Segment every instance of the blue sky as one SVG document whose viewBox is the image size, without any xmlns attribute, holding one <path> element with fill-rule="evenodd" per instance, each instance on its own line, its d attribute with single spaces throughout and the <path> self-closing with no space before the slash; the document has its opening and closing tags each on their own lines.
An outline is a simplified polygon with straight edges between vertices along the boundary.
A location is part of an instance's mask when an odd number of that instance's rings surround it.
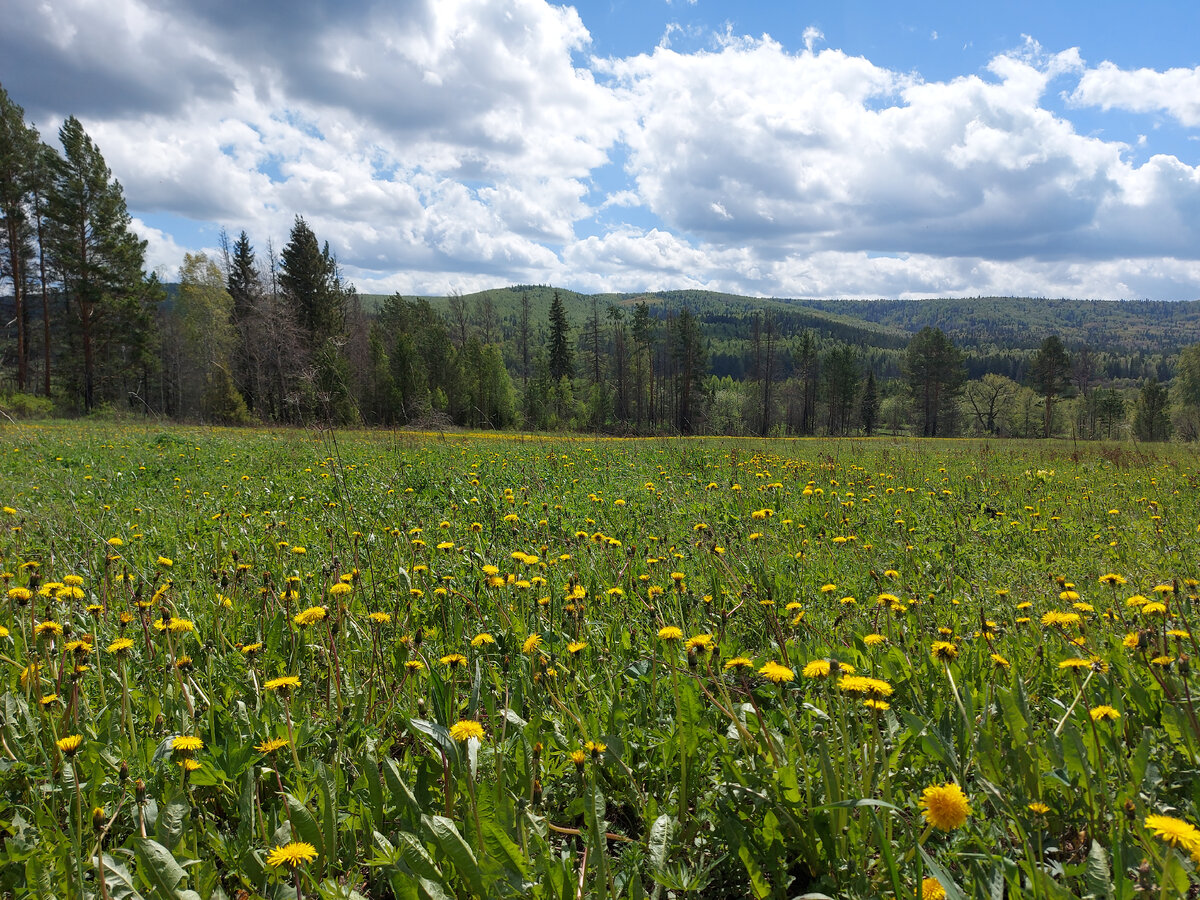
<svg viewBox="0 0 1200 900">
<path fill-rule="evenodd" d="M 284 243 L 295 215 L 303 214 L 362 291 L 442 294 L 522 283 L 552 283 L 586 291 L 701 287 L 756 295 L 888 297 L 1020 295 L 1172 299 L 1200 299 L 1200 43 L 1200 3 L 937 3 L 612 0 L 561 6 L 538 0 L 442 0 L 236 3 L 232 0 L 57 0 L 17 6 L 0 36 L 0 81 L 49 139 L 67 114 L 79 116 L 124 186 L 135 226 L 149 241 L 149 261 L 171 279 L 185 251 L 214 251 L 220 229 L 247 231 L 261 254 Z"/>
</svg>

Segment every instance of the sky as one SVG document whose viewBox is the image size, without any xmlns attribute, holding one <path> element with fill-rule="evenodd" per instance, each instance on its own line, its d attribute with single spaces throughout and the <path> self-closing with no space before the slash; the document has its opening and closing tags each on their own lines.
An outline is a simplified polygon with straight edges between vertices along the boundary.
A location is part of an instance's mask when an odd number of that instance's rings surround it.
<svg viewBox="0 0 1200 900">
<path fill-rule="evenodd" d="M 221 230 L 246 231 L 260 256 L 282 247 L 298 214 L 332 247 L 346 276 L 362 292 L 436 295 L 523 284 L 551 284 L 584 292 L 701 289 L 773 297 L 963 297 L 996 295 L 1165 300 L 1200 299 L 1200 41 L 1200 4 L 1193 2 L 877 2 L 873 0 L 594 0 L 563 6 L 538 0 L 253 0 L 22 0 L 8 5 L 0 38 L 0 82 L 51 144 L 65 116 L 79 117 L 123 187 L 135 230 L 148 241 L 147 265 L 174 281 L 185 251 L 215 253 Z"/>
</svg>

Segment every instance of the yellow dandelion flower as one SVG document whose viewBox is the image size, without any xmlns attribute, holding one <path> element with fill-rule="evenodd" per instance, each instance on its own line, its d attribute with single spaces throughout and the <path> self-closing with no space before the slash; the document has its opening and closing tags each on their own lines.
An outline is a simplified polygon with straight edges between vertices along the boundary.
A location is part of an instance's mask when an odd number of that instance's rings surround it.
<svg viewBox="0 0 1200 900">
<path fill-rule="evenodd" d="M 266 681 L 263 687 L 268 691 L 279 691 L 285 693 L 300 686 L 301 682 L 298 676 L 285 675 Z"/>
<path fill-rule="evenodd" d="M 76 734 L 63 737 L 56 742 L 58 749 L 65 755 L 69 757 L 73 756 L 79 749 L 82 743 L 83 739 L 81 735 Z"/>
<path fill-rule="evenodd" d="M 951 783 L 926 787 L 921 794 L 920 807 L 922 815 L 926 822 L 940 830 L 949 831 L 962 826 L 971 812 L 967 797 L 959 785 Z"/>
<path fill-rule="evenodd" d="M 317 858 L 318 852 L 314 846 L 306 842 L 291 842 L 282 846 L 277 845 L 267 858 L 267 864 L 275 868 L 286 866 L 294 869 L 304 864 L 311 862 Z"/>
<path fill-rule="evenodd" d="M 675 626 L 665 626 L 659 630 L 657 635 L 660 640 L 666 642 L 676 642 L 683 640 L 683 633 L 681 629 Z"/>
<path fill-rule="evenodd" d="M 790 682 L 794 680 L 795 675 L 792 669 L 774 661 L 769 661 L 757 671 L 761 676 L 772 682 L 779 684 Z"/>
<path fill-rule="evenodd" d="M 456 741 L 461 742 L 465 742 L 472 738 L 483 740 L 484 734 L 484 730 L 481 724 L 473 720 L 463 720 L 455 723 L 450 729 L 450 735 Z"/>
</svg>

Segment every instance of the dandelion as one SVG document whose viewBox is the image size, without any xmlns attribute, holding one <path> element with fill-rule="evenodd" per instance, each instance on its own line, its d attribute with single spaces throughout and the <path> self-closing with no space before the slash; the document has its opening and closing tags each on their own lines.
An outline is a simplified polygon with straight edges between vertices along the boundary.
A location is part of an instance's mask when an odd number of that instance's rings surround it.
<svg viewBox="0 0 1200 900">
<path fill-rule="evenodd" d="M 953 643 L 946 641 L 938 641 L 933 643 L 930 653 L 933 659 L 948 663 L 954 660 L 958 657 L 958 651 L 956 647 Z"/>
<path fill-rule="evenodd" d="M 287 738 L 276 738 L 263 741 L 254 747 L 258 752 L 269 755 L 282 748 L 288 746 L 289 742 Z"/>
<path fill-rule="evenodd" d="M 190 633 L 195 632 L 195 627 L 193 621 L 172 616 L 168 621 L 166 627 L 172 633 Z"/>
<path fill-rule="evenodd" d="M 1079 624 L 1081 618 L 1078 613 L 1068 613 L 1055 611 L 1051 611 L 1043 615 L 1040 622 L 1045 626 L 1050 627 L 1065 627 Z"/>
<path fill-rule="evenodd" d="M 1152 831 L 1155 836 L 1171 846 L 1185 851 L 1195 858 L 1200 856 L 1200 831 L 1192 824 L 1180 819 L 1168 816 L 1151 814 L 1147 816 L 1144 821 L 1145 827 Z"/>
<path fill-rule="evenodd" d="M 998 668 L 1006 669 L 1010 668 L 1010 662 L 1003 656 L 997 653 L 991 653 L 990 657 L 994 665 Z"/>
<path fill-rule="evenodd" d="M 316 859 L 318 855 L 316 848 L 307 842 L 290 842 L 284 846 L 277 845 L 269 855 L 267 861 L 268 865 L 277 868 L 285 866 L 295 869 Z"/>
<path fill-rule="evenodd" d="M 868 647 L 874 647 L 879 645 L 885 643 L 886 639 L 884 635 L 874 633 L 863 636 L 863 644 Z"/>
<path fill-rule="evenodd" d="M 581 652 L 588 647 L 587 642 L 573 641 L 568 643 L 567 648 L 568 653 L 575 655 Z"/>
<path fill-rule="evenodd" d="M 69 758 L 74 756 L 80 748 L 83 740 L 82 736 L 78 734 L 66 736 L 56 741 L 59 751 Z"/>
<path fill-rule="evenodd" d="M 538 650 L 542 643 L 542 635 L 535 633 L 528 636 L 523 643 L 522 648 L 522 652 L 526 654 L 532 654 Z"/>
<path fill-rule="evenodd" d="M 473 648 L 479 648 L 485 645 L 494 645 L 496 642 L 493 636 L 488 633 L 479 633 L 471 639 L 470 643 Z"/>
<path fill-rule="evenodd" d="M 293 617 L 294 624 L 299 627 L 305 627 L 316 623 L 322 620 L 326 617 L 327 613 L 324 607 L 316 606 L 305 609 Z"/>
<path fill-rule="evenodd" d="M 484 731 L 481 724 L 472 720 L 463 720 L 455 723 L 450 729 L 450 735 L 456 741 L 461 742 L 465 742 L 472 738 L 483 740 L 484 735 Z"/>
<path fill-rule="evenodd" d="M 301 683 L 300 679 L 296 676 L 287 675 L 271 679 L 264 683 L 264 688 L 268 691 L 274 692 L 277 691 L 284 694 L 293 689 L 300 687 Z"/>
<path fill-rule="evenodd" d="M 388 625 L 391 621 L 391 615 L 385 612 L 373 612 L 368 615 L 369 621 L 376 625 Z"/>
<path fill-rule="evenodd" d="M 730 659 L 723 664 L 723 671 L 729 671 L 734 669 L 753 668 L 753 662 L 748 658 L 739 656 Z"/>
<path fill-rule="evenodd" d="M 971 812 L 967 797 L 959 785 L 951 783 L 926 787 L 921 794 L 920 807 L 923 818 L 930 825 L 943 831 L 949 831 L 962 826 Z"/>
<path fill-rule="evenodd" d="M 1120 717 L 1120 713 L 1114 708 L 1107 705 L 1100 705 L 1093 708 L 1088 712 L 1093 721 L 1114 721 Z"/>
<path fill-rule="evenodd" d="M 1115 587 L 1123 585 L 1127 583 L 1126 579 L 1122 575 L 1115 573 L 1108 573 L 1100 576 L 1099 581 L 1107 586 L 1115 588 Z"/>
<path fill-rule="evenodd" d="M 460 666 L 464 666 L 468 663 L 466 657 L 461 654 L 453 653 L 441 657 L 439 661 L 453 670 Z"/>
<path fill-rule="evenodd" d="M 922 879 L 921 894 L 923 900 L 945 900 L 946 896 L 945 890 L 937 879 L 932 877 L 926 877 Z"/>
<path fill-rule="evenodd" d="M 160 555 L 157 559 L 157 564 L 164 568 L 169 568 L 173 566 L 173 560 L 169 558 Z"/>
<path fill-rule="evenodd" d="M 1030 811 L 1038 815 L 1047 815 L 1050 811 L 1050 807 L 1039 801 L 1035 801 L 1028 804 L 1027 807 Z"/>
<path fill-rule="evenodd" d="M 769 661 L 757 671 L 761 676 L 774 683 L 779 684 L 790 682 L 794 680 L 795 675 L 792 669 L 773 661 Z"/>
<path fill-rule="evenodd" d="M 681 629 L 675 626 L 665 626 L 658 631 L 658 639 L 665 642 L 677 642 L 683 640 L 683 633 Z"/>
<path fill-rule="evenodd" d="M 203 749 L 204 743 L 201 737 L 181 735 L 173 738 L 171 748 L 175 753 L 183 756 L 187 756 L 199 750 Z"/>
<path fill-rule="evenodd" d="M 711 634 L 702 634 L 689 638 L 685 643 L 685 649 L 691 651 L 694 647 L 704 651 L 710 651 L 713 647 L 714 636 Z"/>
</svg>

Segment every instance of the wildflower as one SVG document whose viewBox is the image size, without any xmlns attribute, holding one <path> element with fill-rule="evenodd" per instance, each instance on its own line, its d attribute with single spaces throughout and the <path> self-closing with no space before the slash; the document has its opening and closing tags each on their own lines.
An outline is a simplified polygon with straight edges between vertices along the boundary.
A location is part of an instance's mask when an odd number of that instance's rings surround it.
<svg viewBox="0 0 1200 900">
<path fill-rule="evenodd" d="M 1038 815 L 1047 815 L 1050 811 L 1050 807 L 1043 803 L 1038 801 L 1035 801 L 1028 804 L 1027 808 L 1032 812 Z"/>
<path fill-rule="evenodd" d="M 301 683 L 299 677 L 295 676 L 287 675 L 268 680 L 263 687 L 268 691 L 278 691 L 285 694 L 289 691 L 299 687 Z"/>
<path fill-rule="evenodd" d="M 1003 656 L 997 653 L 991 653 L 990 657 L 996 667 L 1006 669 L 1010 668 L 1010 662 Z"/>
<path fill-rule="evenodd" d="M 1200 856 L 1200 831 L 1190 823 L 1174 817 L 1153 814 L 1146 816 L 1144 821 L 1145 827 L 1151 830 L 1154 835 L 1173 847 L 1186 851 L 1194 857 Z"/>
<path fill-rule="evenodd" d="M 528 636 L 523 643 L 522 648 L 522 652 L 526 654 L 533 654 L 542 645 L 542 635 L 535 633 Z"/>
<path fill-rule="evenodd" d="M 945 900 L 946 894 L 944 889 L 939 881 L 933 877 L 925 877 L 922 882 L 921 893 L 923 900 Z"/>
<path fill-rule="evenodd" d="M 256 643 L 249 644 L 241 646 L 241 652 L 246 656 L 250 658 L 262 650 L 263 645 L 260 641 Z"/>
<path fill-rule="evenodd" d="M 685 643 L 685 649 L 690 651 L 694 648 L 698 648 L 701 650 L 708 651 L 712 649 L 712 645 L 714 638 L 712 634 L 702 634 L 689 638 Z"/>
<path fill-rule="evenodd" d="M 1079 624 L 1081 618 L 1078 613 L 1068 613 L 1055 611 L 1051 611 L 1043 615 L 1040 622 L 1045 626 L 1050 627 L 1065 627 Z"/>
<path fill-rule="evenodd" d="M 931 658 L 947 663 L 956 659 L 958 655 L 958 651 L 956 647 L 953 643 L 946 641 L 938 641 L 933 643 L 931 650 Z"/>
<path fill-rule="evenodd" d="M 1163 655 L 1155 657 L 1151 661 L 1152 664 L 1162 667 L 1169 667 L 1174 662 L 1174 658 L 1168 655 Z"/>
<path fill-rule="evenodd" d="M 838 686 L 843 692 L 854 694 L 861 694 L 878 699 L 893 695 L 894 690 L 888 682 L 878 679 L 850 674 L 841 676 L 838 681 Z"/>
<path fill-rule="evenodd" d="M 1100 705 L 1093 708 L 1088 713 L 1093 721 L 1113 721 L 1120 718 L 1120 713 L 1112 707 L 1107 705 Z"/>
<path fill-rule="evenodd" d="M 410 660 L 405 663 L 405 667 L 411 671 L 418 672 L 424 669 L 424 663 L 419 660 Z"/>
<path fill-rule="evenodd" d="M 792 669 L 773 661 L 769 661 L 758 670 L 759 674 L 768 680 L 775 683 L 780 684 L 793 681 L 795 676 Z"/>
<path fill-rule="evenodd" d="M 169 568 L 173 566 L 173 560 L 167 557 L 159 556 L 157 559 L 157 564 L 162 567 Z"/>
<path fill-rule="evenodd" d="M 573 655 L 578 654 L 588 647 L 586 642 L 573 641 L 568 643 L 567 648 L 568 652 Z"/>
<path fill-rule="evenodd" d="M 1099 577 L 1099 581 L 1104 584 L 1111 587 L 1115 587 L 1123 585 L 1127 583 L 1126 579 L 1122 575 L 1115 573 L 1108 573 Z"/>
<path fill-rule="evenodd" d="M 173 738 L 171 748 L 176 753 L 182 756 L 187 756 L 205 747 L 203 741 L 200 737 L 181 735 Z"/>
<path fill-rule="evenodd" d="M 9 600 L 19 603 L 25 603 L 31 600 L 33 595 L 29 589 L 24 587 L 14 587 L 7 590 L 7 596 Z"/>
<path fill-rule="evenodd" d="M 1077 658 L 1069 658 L 1061 661 L 1057 666 L 1061 669 L 1073 669 L 1088 668 L 1091 664 L 1090 660 L 1075 657 Z"/>
<path fill-rule="evenodd" d="M 40 705 L 44 708 L 48 707 L 57 703 L 59 699 L 58 693 L 52 693 L 47 695 L 42 696 L 39 701 Z"/>
<path fill-rule="evenodd" d="M 190 633 L 195 631 L 195 625 L 189 620 L 172 616 L 168 621 L 167 628 L 171 633 Z"/>
<path fill-rule="evenodd" d="M 255 746 L 256 751 L 265 754 L 270 754 L 288 745 L 289 741 L 285 738 L 273 738 L 265 741 Z"/>
<path fill-rule="evenodd" d="M 738 657 L 732 658 L 725 662 L 723 667 L 724 671 L 729 671 L 738 668 L 753 668 L 753 664 L 751 660 L 745 657 Z"/>
<path fill-rule="evenodd" d="M 471 720 L 463 720 L 455 723 L 450 729 L 450 734 L 453 739 L 459 742 L 465 742 L 472 738 L 483 740 L 484 734 L 483 728 L 478 722 Z"/>
<path fill-rule="evenodd" d="M 935 785 L 925 788 L 921 795 L 920 806 L 923 817 L 929 824 L 943 831 L 949 831 L 962 826 L 971 812 L 966 795 L 957 784 L 947 783 L 939 786 Z"/>
<path fill-rule="evenodd" d="M 58 740 L 56 744 L 59 750 L 68 757 L 73 757 L 80 747 L 82 743 L 83 739 L 81 735 L 76 734 L 66 736 Z"/>
<path fill-rule="evenodd" d="M 316 849 L 313 845 L 306 842 L 290 842 L 286 845 L 278 846 L 269 854 L 267 861 L 268 865 L 277 868 L 287 865 L 294 869 L 303 864 L 311 862 L 317 858 L 318 854 Z"/>
<path fill-rule="evenodd" d="M 368 615 L 368 620 L 377 625 L 385 625 L 390 623 L 391 619 L 390 614 L 383 612 L 373 612 Z"/>
<path fill-rule="evenodd" d="M 316 606 L 305 609 L 293 617 L 294 624 L 299 627 L 305 627 L 316 623 L 324 619 L 327 614 L 324 607 Z"/>
<path fill-rule="evenodd" d="M 1143 615 L 1148 617 L 1153 616 L 1165 616 L 1167 612 L 1167 608 L 1165 604 L 1157 602 L 1148 602 L 1141 606 L 1141 611 Z"/>
<path fill-rule="evenodd" d="M 465 666 L 467 662 L 466 657 L 461 654 L 455 653 L 444 655 L 439 661 L 444 665 L 448 666 L 452 670 L 460 666 Z"/>
<path fill-rule="evenodd" d="M 478 648 L 485 645 L 494 645 L 496 642 L 493 636 L 488 633 L 480 633 L 471 639 L 471 646 L 474 648 Z"/>
<path fill-rule="evenodd" d="M 62 625 L 53 620 L 42 622 L 35 626 L 34 633 L 36 637 L 41 637 L 48 634 L 52 637 L 62 635 L 63 631 Z"/>
<path fill-rule="evenodd" d="M 353 590 L 352 585 L 344 581 L 340 581 L 330 586 L 328 593 L 332 596 L 342 596 L 348 594 Z"/>
<path fill-rule="evenodd" d="M 673 626 L 665 626 L 658 631 L 658 639 L 665 642 L 675 642 L 683 639 L 683 633 L 680 628 Z"/>
</svg>

